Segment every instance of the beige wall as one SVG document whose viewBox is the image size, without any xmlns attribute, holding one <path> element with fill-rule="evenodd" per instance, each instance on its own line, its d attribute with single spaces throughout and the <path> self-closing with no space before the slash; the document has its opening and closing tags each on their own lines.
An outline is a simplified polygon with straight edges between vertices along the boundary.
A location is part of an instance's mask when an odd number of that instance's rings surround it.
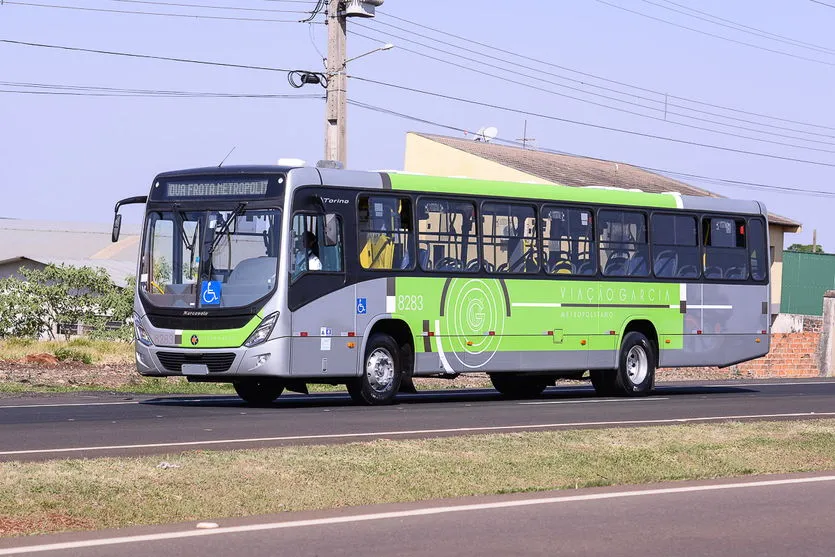
<svg viewBox="0 0 835 557">
<path fill-rule="evenodd" d="M 769 225 L 769 241 L 770 251 L 773 255 L 770 271 L 771 295 L 771 314 L 778 314 L 781 302 L 783 259 L 782 255 L 784 248 L 784 235 L 785 231 L 783 227 L 775 225 Z"/>
<path fill-rule="evenodd" d="M 455 176 L 482 179 L 548 184 L 552 182 L 537 177 L 450 147 L 414 134 L 408 133 L 406 139 L 406 146 L 404 171 L 439 176 Z"/>
<path fill-rule="evenodd" d="M 404 170 L 410 172 L 441 176 L 460 176 L 478 179 L 487 179 L 548 184 L 553 183 L 540 178 L 447 146 L 409 132 L 406 137 L 406 146 Z M 769 243 L 774 255 L 771 264 L 771 291 L 772 313 L 778 313 L 781 299 L 782 283 L 782 254 L 784 247 L 784 227 L 776 225 L 769 225 Z"/>
</svg>

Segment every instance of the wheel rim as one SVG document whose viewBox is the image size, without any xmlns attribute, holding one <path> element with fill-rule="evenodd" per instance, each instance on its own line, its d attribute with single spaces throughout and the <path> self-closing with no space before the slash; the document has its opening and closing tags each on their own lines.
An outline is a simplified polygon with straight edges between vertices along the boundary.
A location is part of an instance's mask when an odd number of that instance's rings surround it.
<svg viewBox="0 0 835 557">
<path fill-rule="evenodd" d="M 642 383 L 646 378 L 648 374 L 648 359 L 647 354 L 642 346 L 636 345 L 631 348 L 627 354 L 626 359 L 626 368 L 627 374 L 632 384 L 637 385 Z"/>
<path fill-rule="evenodd" d="M 382 348 L 376 348 L 369 356 L 366 363 L 366 373 L 369 384 L 374 391 L 380 393 L 387 391 L 391 387 L 394 376 L 394 362 L 390 353 L 386 350 Z"/>
</svg>

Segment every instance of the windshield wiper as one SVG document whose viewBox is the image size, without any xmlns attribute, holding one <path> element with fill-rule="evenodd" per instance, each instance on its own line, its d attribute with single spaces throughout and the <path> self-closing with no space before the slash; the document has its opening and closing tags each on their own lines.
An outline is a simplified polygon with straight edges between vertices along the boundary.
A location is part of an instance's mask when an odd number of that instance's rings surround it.
<svg viewBox="0 0 835 557">
<path fill-rule="evenodd" d="M 216 232 L 216 236 L 208 253 L 208 255 L 212 255 L 214 251 L 218 246 L 231 225 L 232 222 L 245 211 L 247 204 L 246 202 L 241 202 L 233 211 L 222 225 L 219 231 Z"/>
</svg>

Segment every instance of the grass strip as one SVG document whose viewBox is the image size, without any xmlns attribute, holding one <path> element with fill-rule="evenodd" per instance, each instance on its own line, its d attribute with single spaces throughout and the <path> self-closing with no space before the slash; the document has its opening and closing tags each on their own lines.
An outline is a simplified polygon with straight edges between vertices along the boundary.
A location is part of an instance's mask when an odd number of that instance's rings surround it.
<svg viewBox="0 0 835 557">
<path fill-rule="evenodd" d="M 0 462 L 0 535 L 5 536 L 165 523 L 439 498 L 751 475 L 835 469 L 835 420 L 707 424 L 660 427 L 543 432 L 392 441 L 234 451 L 193 451 L 153 457 L 65 460 L 34 463 Z"/>
</svg>

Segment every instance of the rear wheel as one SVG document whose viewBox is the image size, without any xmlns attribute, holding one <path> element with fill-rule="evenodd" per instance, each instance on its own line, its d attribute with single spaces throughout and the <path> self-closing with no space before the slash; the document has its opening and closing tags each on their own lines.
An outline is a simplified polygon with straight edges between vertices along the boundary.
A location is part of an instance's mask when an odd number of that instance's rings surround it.
<svg viewBox="0 0 835 557">
<path fill-rule="evenodd" d="M 247 379 L 233 382 L 233 386 L 238 396 L 246 402 L 250 404 L 262 405 L 271 403 L 281 395 L 284 389 L 284 383 L 277 379 Z"/>
<path fill-rule="evenodd" d="M 654 377 L 656 366 L 656 356 L 652 344 L 645 335 L 639 332 L 634 331 L 626 334 L 622 342 L 619 359 L 619 365 L 616 376 L 617 389 L 627 396 L 646 396 L 652 391 L 654 384 Z"/>
<path fill-rule="evenodd" d="M 368 405 L 380 405 L 392 403 L 400 387 L 403 375 L 403 370 L 400 351 L 397 344 L 391 336 L 384 334 L 374 334 L 367 344 L 362 375 L 348 382 L 347 387 L 349 394 L 355 402 Z"/>
<path fill-rule="evenodd" d="M 535 397 L 541 394 L 548 385 L 548 381 L 544 378 L 535 376 L 522 376 L 505 373 L 490 374 L 491 382 L 496 390 L 504 396 L 508 398 L 528 398 Z"/>
</svg>

